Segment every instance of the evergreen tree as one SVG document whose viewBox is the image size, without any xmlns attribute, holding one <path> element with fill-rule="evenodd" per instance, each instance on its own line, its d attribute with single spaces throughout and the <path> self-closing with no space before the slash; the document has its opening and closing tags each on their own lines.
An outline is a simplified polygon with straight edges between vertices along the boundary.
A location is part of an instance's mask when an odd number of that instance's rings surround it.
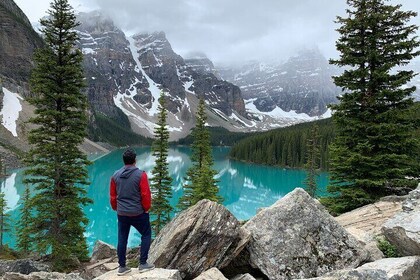
<svg viewBox="0 0 420 280">
<path fill-rule="evenodd" d="M 35 106 L 35 116 L 30 121 L 37 126 L 29 134 L 31 149 L 26 159 L 27 167 L 25 182 L 34 185 L 34 195 L 31 199 L 34 215 L 31 223 L 35 248 L 41 253 L 51 253 L 51 258 L 54 270 L 67 270 L 77 265 L 75 257 L 82 261 L 88 260 L 88 252 L 84 232 L 88 221 L 82 208 L 92 201 L 86 197 L 87 173 L 86 166 L 90 163 L 78 147 L 83 141 L 86 134 L 87 122 L 87 97 L 80 91 L 84 86 L 84 77 L 82 67 L 83 56 L 80 50 L 75 47 L 78 36 L 74 29 L 78 25 L 73 11 L 67 0 L 54 0 L 48 13 L 49 17 L 40 20 L 45 41 L 46 48 L 37 50 L 34 56 L 35 65 L 31 79 L 31 89 L 34 96 L 28 101 Z"/>
<path fill-rule="evenodd" d="M 401 5 L 388 5 L 386 0 L 348 0 L 347 18 L 338 17 L 340 37 L 336 43 L 337 50 L 341 53 L 339 59 L 330 61 L 331 63 L 345 68 L 343 74 L 334 78 L 335 84 L 343 88 L 344 94 L 339 97 L 339 103 L 330 107 L 334 112 L 333 118 L 337 131 L 337 136 L 332 149 L 331 164 L 333 184 L 328 188 L 336 197 L 324 200 L 333 212 L 343 212 L 371 202 L 384 195 L 395 193 L 401 187 L 412 187 L 417 183 L 405 179 L 409 176 L 419 176 L 419 164 L 410 153 L 416 150 L 417 140 L 413 137 L 414 123 L 405 116 L 413 102 L 410 94 L 415 91 L 415 87 L 404 87 L 415 75 L 412 71 L 396 69 L 396 67 L 407 65 L 410 60 L 420 54 L 416 49 L 420 44 L 417 37 L 413 36 L 418 27 L 407 23 L 417 13 L 410 11 L 400 11 Z"/>
<path fill-rule="evenodd" d="M 26 254 L 30 252 L 32 248 L 31 229 L 31 220 L 32 216 L 31 215 L 30 194 L 30 190 L 27 184 L 25 190 L 22 200 L 21 205 L 21 212 L 19 221 L 17 223 L 17 247 L 21 252 Z"/>
<path fill-rule="evenodd" d="M 208 130 L 205 125 L 207 118 L 205 111 L 205 104 L 203 99 L 200 99 L 198 109 L 196 115 L 196 124 L 192 134 L 194 140 L 191 146 L 192 152 L 191 161 L 192 159 L 193 164 L 187 171 L 187 175 L 185 179 L 187 183 L 183 186 L 184 190 L 184 194 L 179 201 L 178 208 L 183 210 L 195 204 L 202 199 L 207 199 L 221 203 L 222 199 L 218 194 L 217 180 L 213 177 L 218 173 L 212 168 L 213 164 L 210 142 L 210 135 Z"/>
<path fill-rule="evenodd" d="M 153 154 L 156 158 L 156 164 L 152 171 L 153 178 L 151 180 L 151 189 L 153 196 L 153 206 L 151 213 L 156 216 L 156 220 L 152 221 L 152 226 L 156 237 L 160 231 L 170 220 L 170 214 L 173 209 L 168 200 L 172 197 L 172 191 L 171 187 L 172 179 L 169 175 L 167 158 L 168 156 L 168 149 L 169 133 L 166 122 L 167 116 L 167 111 L 165 107 L 165 100 L 163 91 L 159 99 L 158 112 L 158 122 L 154 132 L 155 140 L 152 146 L 152 150 Z"/>
<path fill-rule="evenodd" d="M 317 189 L 316 179 L 317 175 L 317 171 L 319 168 L 320 157 L 319 138 L 319 128 L 315 123 L 311 130 L 309 138 L 307 140 L 307 160 L 305 166 L 307 170 L 307 175 L 305 181 L 307 193 L 311 195 L 311 197 L 315 197 Z"/>
<path fill-rule="evenodd" d="M 0 179 L 4 176 L 3 173 L 3 160 L 1 154 L 0 156 Z"/>
<path fill-rule="evenodd" d="M 4 234 L 10 232 L 10 216 L 6 211 L 8 210 L 7 203 L 6 198 L 5 200 L 5 195 L 2 189 L 0 189 L 0 250 L 3 250 L 3 245 Z"/>
</svg>

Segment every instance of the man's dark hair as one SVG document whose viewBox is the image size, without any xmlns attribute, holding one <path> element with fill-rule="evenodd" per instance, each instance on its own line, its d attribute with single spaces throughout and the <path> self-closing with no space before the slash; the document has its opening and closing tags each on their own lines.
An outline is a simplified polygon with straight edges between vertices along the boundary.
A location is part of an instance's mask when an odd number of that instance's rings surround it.
<svg viewBox="0 0 420 280">
<path fill-rule="evenodd" d="M 131 149 L 127 149 L 123 154 L 123 160 L 124 164 L 128 165 L 129 164 L 134 164 L 136 159 L 136 153 L 133 149 L 129 148 Z"/>
</svg>

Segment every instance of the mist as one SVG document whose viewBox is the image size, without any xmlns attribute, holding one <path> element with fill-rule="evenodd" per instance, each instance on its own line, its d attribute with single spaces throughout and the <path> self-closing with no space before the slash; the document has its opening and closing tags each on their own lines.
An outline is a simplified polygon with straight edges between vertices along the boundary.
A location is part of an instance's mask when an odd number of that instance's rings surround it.
<svg viewBox="0 0 420 280">
<path fill-rule="evenodd" d="M 87 11 L 95 9 L 100 9 L 114 20 L 117 26 L 121 28 L 129 35 L 144 32 L 164 31 L 174 50 L 180 55 L 184 56 L 192 52 L 203 52 L 216 64 L 237 64 L 252 60 L 267 62 L 282 61 L 295 54 L 298 50 L 317 47 L 328 58 L 337 57 L 339 53 L 335 49 L 335 42 L 339 35 L 335 30 L 339 25 L 334 22 L 338 15 L 345 16 L 345 9 L 348 7 L 345 0 L 301 0 L 297 1 L 283 0 L 265 0 L 261 1 L 249 0 L 119 0 L 68 0 L 77 11 Z M 42 5 L 31 0 L 15 0 L 18 4 L 30 18 Z M 420 6 L 417 0 L 391 0 L 392 4 L 402 4 L 402 10 L 413 10 L 420 14 Z M 411 22 L 420 25 L 420 18 L 418 16 Z"/>
</svg>

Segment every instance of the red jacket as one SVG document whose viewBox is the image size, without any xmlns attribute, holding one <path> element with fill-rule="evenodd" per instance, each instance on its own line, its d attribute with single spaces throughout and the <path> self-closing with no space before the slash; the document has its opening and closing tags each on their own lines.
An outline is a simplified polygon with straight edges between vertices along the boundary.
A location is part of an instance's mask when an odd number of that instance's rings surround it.
<svg viewBox="0 0 420 280">
<path fill-rule="evenodd" d="M 141 172 L 141 176 L 138 184 L 138 192 L 135 192 L 140 195 L 139 199 L 134 197 L 133 200 L 139 200 L 141 201 L 141 205 L 144 211 L 147 212 L 150 210 L 151 206 L 151 193 L 147 176 L 146 172 Z M 119 210 L 117 206 L 118 204 L 118 193 L 117 191 L 118 189 L 116 180 L 115 175 L 118 174 L 118 170 L 111 178 L 110 185 L 110 203 L 113 210 Z M 129 167 L 127 168 L 133 168 L 130 166 L 126 166 L 122 169 Z M 120 203 L 124 203 L 122 202 L 120 201 Z"/>
</svg>

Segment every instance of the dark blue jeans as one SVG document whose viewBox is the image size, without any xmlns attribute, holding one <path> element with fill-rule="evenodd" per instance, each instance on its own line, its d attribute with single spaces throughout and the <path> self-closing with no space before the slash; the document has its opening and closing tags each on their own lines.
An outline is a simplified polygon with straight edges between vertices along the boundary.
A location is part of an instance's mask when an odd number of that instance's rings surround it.
<svg viewBox="0 0 420 280">
<path fill-rule="evenodd" d="M 140 259 L 140 264 L 145 264 L 148 258 L 148 255 L 151 243 L 151 229 L 149 215 L 148 213 L 144 213 L 137 216 L 122 216 L 118 215 L 118 241 L 117 252 L 119 261 L 119 265 L 123 267 L 126 266 L 126 258 L 127 242 L 131 225 L 141 234 Z"/>
</svg>

